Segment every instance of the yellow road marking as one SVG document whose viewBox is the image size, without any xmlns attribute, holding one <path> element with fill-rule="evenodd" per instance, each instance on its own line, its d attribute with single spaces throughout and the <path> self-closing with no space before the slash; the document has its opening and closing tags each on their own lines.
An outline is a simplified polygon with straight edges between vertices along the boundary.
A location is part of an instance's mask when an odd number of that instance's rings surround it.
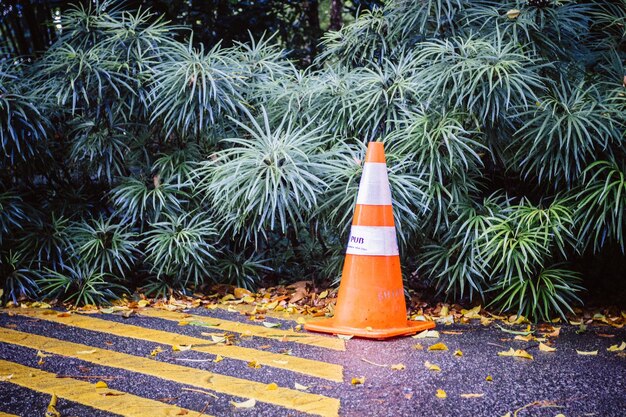
<svg viewBox="0 0 626 417">
<path fill-rule="evenodd" d="M 130 355 L 105 349 L 97 348 L 95 352 L 88 354 L 82 354 L 77 352 L 91 351 L 94 347 L 22 332 L 0 327 L 0 341 L 46 352 L 65 356 L 104 366 L 122 369 L 221 393 L 239 397 L 249 398 L 299 411 L 325 416 L 338 416 L 339 400 L 316 394 L 308 393 L 281 387 L 275 390 L 268 390 L 266 384 L 214 373 L 198 369 L 162 362 L 158 362 L 152 359 Z"/>
<path fill-rule="evenodd" d="M 11 414 L 5 413 L 1 411 L 0 412 L 0 417 L 19 417 L 19 416 Z"/>
<path fill-rule="evenodd" d="M 259 324 L 255 325 L 198 315 L 193 315 L 160 309 L 147 308 L 140 311 L 140 315 L 154 318 L 158 318 L 173 321 L 199 322 L 212 325 L 211 328 L 218 331 L 221 330 L 259 337 L 281 340 L 314 346 L 341 351 L 345 351 L 345 342 L 338 338 L 296 332 L 292 330 L 287 330 L 275 328 L 266 328 Z"/>
<path fill-rule="evenodd" d="M 21 309 L 14 312 L 19 315 L 37 318 L 74 327 L 101 332 L 117 336 L 142 340 L 167 345 L 192 345 L 192 350 L 249 362 L 254 361 L 261 365 L 284 369 L 294 372 L 338 382 L 343 382 L 343 367 L 339 365 L 291 356 L 262 351 L 244 347 L 215 344 L 209 339 L 204 339 L 115 322 L 107 320 L 73 314 L 69 316 L 59 317 L 55 311 L 49 310 L 33 310 Z"/>
<path fill-rule="evenodd" d="M 55 374 L 0 359 L 0 373 L 13 373 L 13 377 L 7 382 L 49 395 L 55 394 L 61 398 L 87 406 L 127 417 L 171 417 L 180 415 L 186 412 L 191 416 L 196 412 L 179 407 L 140 397 L 123 392 L 110 389 L 96 389 L 94 384 L 79 380 L 66 378 L 56 378 Z M 0 413 L 0 416 L 9 415 Z M 108 396 L 103 393 L 110 393 Z"/>
</svg>

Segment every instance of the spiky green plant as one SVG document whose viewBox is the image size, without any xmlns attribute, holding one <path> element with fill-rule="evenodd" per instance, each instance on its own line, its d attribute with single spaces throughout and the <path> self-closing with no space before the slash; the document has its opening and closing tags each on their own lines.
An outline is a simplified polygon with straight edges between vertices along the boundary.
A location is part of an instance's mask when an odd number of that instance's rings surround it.
<svg viewBox="0 0 626 417">
<path fill-rule="evenodd" d="M 117 299 L 120 292 L 128 291 L 122 285 L 115 283 L 116 277 L 110 274 L 95 271 L 94 269 L 86 266 L 66 265 L 58 271 L 48 270 L 42 278 L 37 281 L 46 297 L 52 299 L 57 298 L 62 301 L 79 305 L 93 305 L 108 304 L 110 300 Z"/>
<path fill-rule="evenodd" d="M 202 162 L 195 171 L 196 191 L 211 201 L 220 217 L 224 219 L 226 229 L 256 241 L 270 230 L 278 230 L 283 233 L 308 218 L 307 212 L 316 206 L 318 196 L 326 185 L 321 177 L 325 167 L 324 143 L 326 139 L 319 129 L 311 126 L 297 126 L 289 116 L 285 116 L 277 127 L 271 127 L 266 111 L 262 109 L 260 122 L 248 112 L 248 123 L 234 121 L 242 129 L 243 137 L 223 140 L 229 147 L 216 153 L 213 160 Z"/>
<path fill-rule="evenodd" d="M 164 214 L 163 220 L 149 224 L 151 229 L 146 232 L 142 242 L 145 246 L 146 262 L 154 276 L 152 292 L 163 293 L 164 284 L 168 287 L 184 292 L 188 286 L 198 286 L 206 281 L 213 280 L 212 263 L 217 253 L 215 245 L 218 235 L 213 221 L 203 213 L 190 213 L 176 215 Z"/>
</svg>

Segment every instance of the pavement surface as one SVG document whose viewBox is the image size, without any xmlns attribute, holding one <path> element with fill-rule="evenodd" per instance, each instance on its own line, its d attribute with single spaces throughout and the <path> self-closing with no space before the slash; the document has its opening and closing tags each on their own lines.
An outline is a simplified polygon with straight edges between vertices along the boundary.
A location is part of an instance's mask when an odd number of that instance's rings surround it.
<svg viewBox="0 0 626 417">
<path fill-rule="evenodd" d="M 383 341 L 341 338 L 299 331 L 297 321 L 276 317 L 254 322 L 234 309 L 196 309 L 173 311 L 144 308 L 127 318 L 117 314 L 79 314 L 43 309 L 16 308 L 0 310 L 0 416 L 77 416 L 102 417 L 116 415 L 143 417 L 176 416 L 340 416 L 344 417 L 381 416 L 528 417 L 532 416 L 601 417 L 626 417 L 626 350 L 608 351 L 609 347 L 626 342 L 626 329 L 593 324 L 580 334 L 577 326 L 563 325 L 559 335 L 546 340 L 556 351 L 540 352 L 538 340 L 516 340 L 513 331 L 525 331 L 526 325 L 497 327 L 493 324 L 484 327 L 477 320 L 469 324 L 438 325 L 439 337 L 423 338 L 406 337 Z M 497 355 L 511 348 L 525 350 L 533 359 Z M 45 411 L 54 393 L 58 398 L 55 412 Z M 448 350 L 428 350 L 437 343 L 443 343 Z"/>
</svg>

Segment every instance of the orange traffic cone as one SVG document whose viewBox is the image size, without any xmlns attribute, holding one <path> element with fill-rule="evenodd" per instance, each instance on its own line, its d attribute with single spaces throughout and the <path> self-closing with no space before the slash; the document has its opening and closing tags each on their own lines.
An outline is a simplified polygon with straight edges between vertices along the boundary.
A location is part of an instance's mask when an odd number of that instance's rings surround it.
<svg viewBox="0 0 626 417">
<path fill-rule="evenodd" d="M 413 334 L 436 326 L 430 321 L 408 321 L 404 293 L 395 227 L 383 144 L 379 142 L 369 142 L 346 254 L 334 318 L 305 324 L 305 330 L 327 333 L 351 335 L 367 338 L 382 339 L 402 335 Z"/>
</svg>

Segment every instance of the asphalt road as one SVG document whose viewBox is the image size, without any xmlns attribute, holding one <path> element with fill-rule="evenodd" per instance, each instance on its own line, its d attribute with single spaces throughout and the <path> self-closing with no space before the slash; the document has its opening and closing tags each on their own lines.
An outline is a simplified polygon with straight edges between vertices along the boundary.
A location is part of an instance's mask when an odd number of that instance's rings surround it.
<svg viewBox="0 0 626 417">
<path fill-rule="evenodd" d="M 158 312 L 126 318 L 113 314 L 76 315 L 68 316 L 45 310 L 12 309 L 0 311 L 0 415 L 44 416 L 52 393 L 60 397 L 56 408 L 63 417 L 127 415 L 156 417 L 161 415 L 266 416 L 336 415 L 348 417 L 403 416 L 499 417 L 510 416 L 626 417 L 626 351 L 610 352 L 606 349 L 626 340 L 626 330 L 593 323 L 580 335 L 576 326 L 563 325 L 559 336 L 549 339 L 556 352 L 540 352 L 537 341 L 523 341 L 493 325 L 467 324 L 438 325 L 439 337 L 419 339 L 408 337 L 382 341 L 338 338 L 291 331 L 297 322 L 268 317 L 265 323 L 281 323 L 275 328 L 252 321 L 239 313 L 222 310 L 195 309 L 185 312 L 207 317 L 201 321 L 182 312 Z M 497 355 L 510 348 L 523 349 L 533 356 L 533 360 Z M 250 398 L 257 399 L 253 408 L 236 408 L 231 402 L 240 403 Z M 427 347 L 443 342 L 449 350 L 429 351 Z M 97 381 L 107 382 L 107 391 L 94 387 Z M 426 368 L 425 361 L 440 367 L 440 372 Z M 580 355 L 577 351 L 597 351 L 597 355 Z M 173 350 L 174 342 L 191 343 L 178 346 L 182 350 Z M 353 384 L 353 378 L 365 378 L 362 384 Z M 437 397 L 438 389 L 446 392 L 446 398 Z M 507 329 L 524 330 L 521 324 Z M 221 340 L 223 333 L 234 336 Z"/>
</svg>

